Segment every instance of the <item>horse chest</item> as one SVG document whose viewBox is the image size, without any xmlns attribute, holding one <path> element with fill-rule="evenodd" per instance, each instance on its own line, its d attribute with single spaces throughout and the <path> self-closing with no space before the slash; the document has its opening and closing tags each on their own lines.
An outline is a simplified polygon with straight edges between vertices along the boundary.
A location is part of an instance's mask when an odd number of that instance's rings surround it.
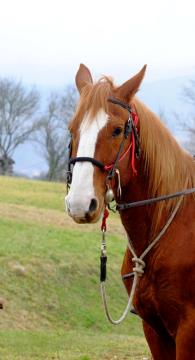
<svg viewBox="0 0 195 360">
<path fill-rule="evenodd" d="M 139 314 L 144 320 L 151 315 L 152 312 L 153 314 L 156 308 L 156 301 L 154 292 L 153 287 L 151 283 L 147 277 L 140 279 L 135 295 L 134 300 L 134 305 Z"/>
<path fill-rule="evenodd" d="M 182 292 L 179 286 L 178 287 L 180 274 L 174 274 L 161 269 L 162 271 L 151 274 L 144 276 L 140 280 L 136 293 L 134 300 L 134 305 L 139 314 L 143 320 L 152 326 L 157 332 L 162 331 L 163 327 L 173 337 L 175 337 L 180 319 L 183 312 L 183 300 L 180 294 Z"/>
</svg>

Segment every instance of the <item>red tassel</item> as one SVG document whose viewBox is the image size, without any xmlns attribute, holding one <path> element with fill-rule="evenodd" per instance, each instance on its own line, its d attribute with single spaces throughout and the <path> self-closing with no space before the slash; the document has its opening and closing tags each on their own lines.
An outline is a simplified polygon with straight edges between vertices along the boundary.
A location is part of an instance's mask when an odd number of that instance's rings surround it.
<svg viewBox="0 0 195 360">
<path fill-rule="evenodd" d="M 102 220 L 101 230 L 104 231 L 106 231 L 107 228 L 106 223 L 106 219 L 108 218 L 109 214 L 109 212 L 107 208 L 105 208 L 104 213 Z"/>
</svg>

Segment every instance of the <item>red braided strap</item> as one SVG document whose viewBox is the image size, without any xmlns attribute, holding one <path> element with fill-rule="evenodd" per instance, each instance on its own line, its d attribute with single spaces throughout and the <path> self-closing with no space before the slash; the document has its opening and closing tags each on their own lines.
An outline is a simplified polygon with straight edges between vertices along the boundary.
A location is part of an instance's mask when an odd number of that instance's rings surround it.
<svg viewBox="0 0 195 360">
<path fill-rule="evenodd" d="M 103 218 L 102 217 L 101 231 L 106 231 L 107 230 L 106 221 L 109 215 L 109 212 L 107 208 L 105 208 Z"/>
</svg>

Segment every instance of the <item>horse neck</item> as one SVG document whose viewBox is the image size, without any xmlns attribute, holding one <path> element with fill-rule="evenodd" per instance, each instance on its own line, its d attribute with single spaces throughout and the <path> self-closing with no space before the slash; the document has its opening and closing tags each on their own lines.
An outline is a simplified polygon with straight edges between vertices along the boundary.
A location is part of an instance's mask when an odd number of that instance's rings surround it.
<svg viewBox="0 0 195 360">
<path fill-rule="evenodd" d="M 134 103 L 140 123 L 140 136 L 142 148 L 142 158 L 136 163 L 137 171 L 137 176 L 131 175 L 129 180 L 125 182 L 126 184 L 122 189 L 122 197 L 120 202 L 124 203 L 142 200 L 149 198 L 173 193 L 188 188 L 195 187 L 195 172 L 194 163 L 191 156 L 184 151 L 176 142 L 172 136 L 155 115 L 141 103 L 136 99 Z M 155 205 L 144 206 L 127 210 L 122 210 L 120 214 L 122 221 L 127 233 L 130 237 L 136 250 L 139 255 L 158 233 L 167 220 L 170 213 L 175 207 L 178 199 L 174 199 L 164 203 L 160 202 Z"/>
<path fill-rule="evenodd" d="M 152 232 L 153 221 L 155 210 L 155 206 L 142 206 L 120 211 L 120 214 L 123 225 L 134 246 L 136 252 L 138 256 L 142 253 L 147 246 L 151 240 Z M 146 174 L 143 177 L 143 167 L 142 162 L 138 168 L 137 166 L 137 175 L 132 177 L 128 184 L 122 187 L 122 196 L 120 202 L 123 203 L 133 202 L 146 199 L 148 198 L 148 183 Z"/>
</svg>

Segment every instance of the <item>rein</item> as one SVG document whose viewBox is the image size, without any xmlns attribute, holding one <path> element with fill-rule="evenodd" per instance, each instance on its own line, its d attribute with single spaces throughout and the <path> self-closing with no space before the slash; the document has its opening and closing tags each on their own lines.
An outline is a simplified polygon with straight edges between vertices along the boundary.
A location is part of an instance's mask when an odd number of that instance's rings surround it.
<svg viewBox="0 0 195 360">
<path fill-rule="evenodd" d="M 169 195 L 165 195 L 154 198 L 133 202 L 121 204 L 117 204 L 116 206 L 116 210 L 121 211 L 121 210 L 125 210 L 131 208 L 148 205 L 151 205 L 155 203 L 160 201 L 167 200 L 178 197 L 195 193 L 195 188 L 190 188 L 192 189 L 188 189 L 170 194 Z"/>
</svg>

